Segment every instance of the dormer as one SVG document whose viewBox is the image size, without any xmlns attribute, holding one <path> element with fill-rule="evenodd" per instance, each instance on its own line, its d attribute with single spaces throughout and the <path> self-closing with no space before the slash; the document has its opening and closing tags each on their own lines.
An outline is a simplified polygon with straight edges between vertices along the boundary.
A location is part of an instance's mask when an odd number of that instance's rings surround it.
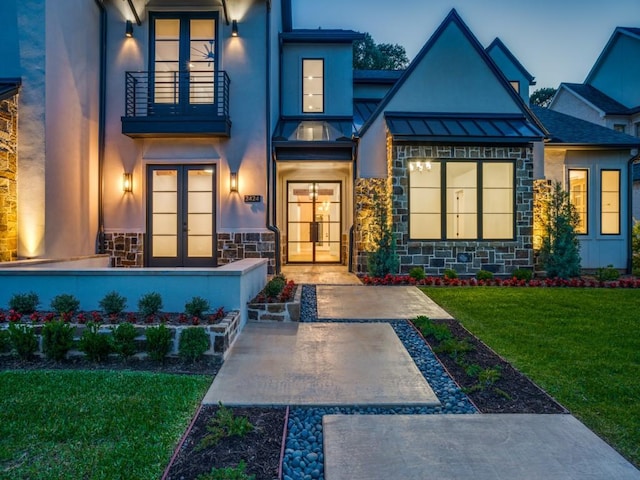
<svg viewBox="0 0 640 480">
<path fill-rule="evenodd" d="M 334 117 L 351 117 L 353 113 L 353 79 L 352 60 L 353 42 L 363 38 L 362 34 L 349 30 L 318 30 L 293 30 L 281 34 L 282 49 L 282 74 L 281 78 L 282 116 L 293 117 L 319 116 Z"/>
<path fill-rule="evenodd" d="M 496 38 L 486 49 L 487 53 L 495 63 L 511 85 L 521 97 L 528 106 L 529 103 L 530 87 L 536 84 L 535 79 L 524 67 L 499 38 Z"/>
</svg>

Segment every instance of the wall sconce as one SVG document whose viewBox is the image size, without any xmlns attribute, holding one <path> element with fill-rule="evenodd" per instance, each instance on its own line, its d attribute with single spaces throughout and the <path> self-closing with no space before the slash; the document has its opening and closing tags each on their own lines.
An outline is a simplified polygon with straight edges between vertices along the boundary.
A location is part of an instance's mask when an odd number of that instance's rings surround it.
<svg viewBox="0 0 640 480">
<path fill-rule="evenodd" d="M 125 35 L 128 39 L 129 38 L 133 37 L 133 25 L 131 20 L 126 20 L 126 24 Z"/>
<path fill-rule="evenodd" d="M 232 20 L 232 25 L 231 36 L 234 37 L 238 37 L 238 25 L 237 20 Z"/>
<path fill-rule="evenodd" d="M 132 183 L 132 173 L 126 172 L 124 174 L 123 172 L 122 184 L 122 188 L 124 193 L 131 193 L 133 192 Z"/>
<path fill-rule="evenodd" d="M 230 174 L 230 191 L 233 192 L 238 192 L 238 173 L 232 171 Z"/>
</svg>

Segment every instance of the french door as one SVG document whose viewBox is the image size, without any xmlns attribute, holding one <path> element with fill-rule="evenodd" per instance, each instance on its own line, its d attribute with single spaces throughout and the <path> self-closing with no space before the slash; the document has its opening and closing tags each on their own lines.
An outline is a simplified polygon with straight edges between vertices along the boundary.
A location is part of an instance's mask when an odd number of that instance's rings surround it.
<svg viewBox="0 0 640 480">
<path fill-rule="evenodd" d="M 287 185 L 287 259 L 289 263 L 341 263 L 341 182 L 321 182 L 315 181 L 307 182 L 289 181 Z"/>
<path fill-rule="evenodd" d="M 216 266 L 215 218 L 215 165 L 148 165 L 147 176 L 148 195 L 147 202 L 147 264 L 153 267 L 195 267 Z"/>
</svg>

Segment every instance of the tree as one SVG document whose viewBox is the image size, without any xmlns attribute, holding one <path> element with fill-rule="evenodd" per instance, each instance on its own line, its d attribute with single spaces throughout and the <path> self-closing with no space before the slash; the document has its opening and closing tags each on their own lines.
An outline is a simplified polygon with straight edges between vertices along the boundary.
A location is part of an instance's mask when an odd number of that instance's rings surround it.
<svg viewBox="0 0 640 480">
<path fill-rule="evenodd" d="M 532 95 L 531 93 L 530 100 L 530 104 L 533 105 L 542 107 L 547 108 L 549 105 L 557 90 L 557 89 L 550 87 L 546 87 L 535 90 Z"/>
<path fill-rule="evenodd" d="M 575 207 L 571 202 L 569 193 L 564 191 L 560 182 L 555 182 L 547 194 L 541 200 L 540 216 L 539 220 L 542 226 L 542 245 L 540 251 L 540 259 L 548 277 L 555 277 L 566 278 L 578 276 L 581 270 L 579 250 L 579 242 L 576 235 L 575 230 L 579 222 L 579 217 Z"/>
<path fill-rule="evenodd" d="M 367 70 L 394 70 L 403 69 L 408 66 L 409 62 L 404 46 L 386 43 L 378 44 L 377 45 L 369 33 L 365 33 L 365 39 L 354 42 L 353 55 L 353 68 Z"/>
</svg>

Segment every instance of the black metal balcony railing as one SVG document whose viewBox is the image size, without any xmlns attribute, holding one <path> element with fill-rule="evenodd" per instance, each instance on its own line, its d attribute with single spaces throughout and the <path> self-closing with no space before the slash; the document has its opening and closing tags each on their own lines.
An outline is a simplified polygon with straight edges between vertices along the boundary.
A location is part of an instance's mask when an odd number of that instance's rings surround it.
<svg viewBox="0 0 640 480">
<path fill-rule="evenodd" d="M 229 110 L 229 77 L 225 71 L 212 72 L 196 71 L 175 71 L 171 72 L 126 72 L 126 117 L 140 117 L 158 115 L 213 115 L 227 118 Z"/>
</svg>

